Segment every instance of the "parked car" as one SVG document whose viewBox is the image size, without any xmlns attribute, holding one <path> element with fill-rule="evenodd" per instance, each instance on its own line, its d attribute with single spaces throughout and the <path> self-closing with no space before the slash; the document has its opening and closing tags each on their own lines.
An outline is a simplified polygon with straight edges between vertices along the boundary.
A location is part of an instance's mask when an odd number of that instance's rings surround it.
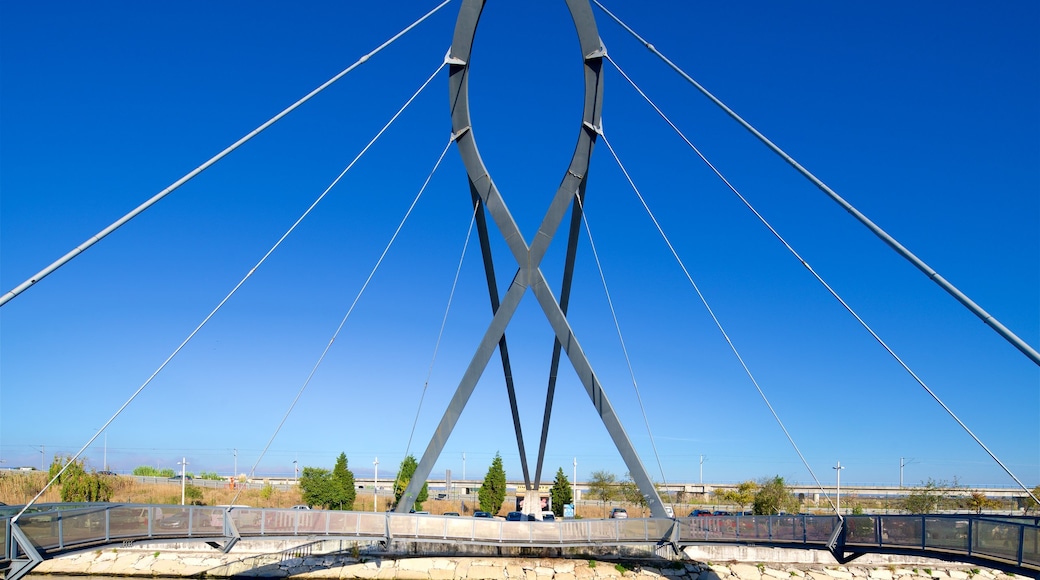
<svg viewBox="0 0 1040 580">
<path fill-rule="evenodd" d="M 512 511 L 506 515 L 506 521 L 524 521 L 528 519 L 522 512 Z"/>
<path fill-rule="evenodd" d="M 672 507 L 673 506 L 665 505 L 664 510 L 666 514 L 669 518 L 675 518 L 674 511 Z"/>
<path fill-rule="evenodd" d="M 474 518 L 492 518 L 492 520 L 494 516 L 488 512 L 484 511 L 476 511 L 473 515 Z"/>
<path fill-rule="evenodd" d="M 542 521 L 555 521 L 555 515 L 553 512 L 549 511 L 543 511 L 541 515 L 542 517 Z"/>
<path fill-rule="evenodd" d="M 162 518 L 158 523 L 158 527 L 162 529 L 185 529 L 188 527 L 189 519 L 189 513 L 186 511 L 182 511 Z"/>
<path fill-rule="evenodd" d="M 712 513 L 712 515 L 717 516 L 730 516 L 733 514 L 732 513 L 728 511 L 717 510 Z"/>
<path fill-rule="evenodd" d="M 696 510 L 691 511 L 688 517 L 700 517 L 711 516 L 712 512 L 708 510 L 694 509 Z"/>
<path fill-rule="evenodd" d="M 629 517 L 625 508 L 613 508 L 612 512 L 611 512 L 609 517 L 613 519 L 625 519 Z"/>
<path fill-rule="evenodd" d="M 169 480 L 172 481 L 180 482 L 182 478 L 181 474 L 178 474 L 170 477 L 169 476 Z M 188 474 L 184 476 L 185 481 L 191 481 L 193 480 L 193 476 L 189 474 Z"/>
<path fill-rule="evenodd" d="M 309 506 L 304 504 L 298 504 L 300 505 L 295 505 L 290 508 L 290 509 L 299 510 L 308 510 L 313 509 Z"/>
<path fill-rule="evenodd" d="M 460 513 L 458 512 L 444 512 L 443 516 L 460 516 Z"/>
</svg>

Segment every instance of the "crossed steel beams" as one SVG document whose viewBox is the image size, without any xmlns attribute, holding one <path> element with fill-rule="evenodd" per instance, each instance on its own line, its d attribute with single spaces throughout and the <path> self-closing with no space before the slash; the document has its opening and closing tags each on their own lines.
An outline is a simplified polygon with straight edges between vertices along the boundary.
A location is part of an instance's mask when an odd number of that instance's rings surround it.
<svg viewBox="0 0 1040 580">
<path fill-rule="evenodd" d="M 430 442 L 395 510 L 402 513 L 410 511 L 496 347 L 500 347 L 520 450 L 524 464 L 525 483 L 531 488 L 526 462 L 505 342 L 505 330 L 528 288 L 532 290 L 553 330 L 557 341 L 547 397 L 536 481 L 540 476 L 560 350 L 566 353 L 654 517 L 667 517 L 658 494 L 567 321 L 565 309 L 569 297 L 580 216 L 580 206 L 573 207 L 562 300 L 556 300 L 540 268 L 540 264 L 567 210 L 577 197 L 583 197 L 591 152 L 600 129 L 603 83 L 601 72 L 604 53 L 588 0 L 566 0 L 577 30 L 584 62 L 585 91 L 582 125 L 569 167 L 531 244 L 527 244 L 479 155 L 472 128 L 468 103 L 468 73 L 473 40 L 485 0 L 465 0 L 460 10 L 448 59 L 450 67 L 449 88 L 453 133 L 468 175 L 471 191 L 480 216 L 481 241 L 494 316 Z M 488 246 L 486 222 L 482 218 L 483 209 L 490 213 L 519 267 L 500 304 Z"/>
</svg>

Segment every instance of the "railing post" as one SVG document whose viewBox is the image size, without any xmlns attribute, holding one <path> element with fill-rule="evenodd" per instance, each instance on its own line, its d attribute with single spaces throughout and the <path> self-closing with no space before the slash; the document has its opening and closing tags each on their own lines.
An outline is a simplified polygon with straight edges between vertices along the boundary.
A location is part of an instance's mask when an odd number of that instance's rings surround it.
<svg viewBox="0 0 1040 580">
<path fill-rule="evenodd" d="M 1024 551 L 1025 533 L 1025 526 L 1021 524 L 1019 525 L 1018 542 L 1018 546 L 1016 563 L 1020 568 L 1023 563 Z"/>
<path fill-rule="evenodd" d="M 110 541 L 110 507 L 106 507 L 105 512 L 105 541 L 106 543 Z"/>
<path fill-rule="evenodd" d="M 64 516 L 61 511 L 57 511 L 58 525 L 57 524 L 58 538 L 58 543 L 59 549 L 64 549 L 64 535 L 63 531 L 64 523 Z"/>
</svg>

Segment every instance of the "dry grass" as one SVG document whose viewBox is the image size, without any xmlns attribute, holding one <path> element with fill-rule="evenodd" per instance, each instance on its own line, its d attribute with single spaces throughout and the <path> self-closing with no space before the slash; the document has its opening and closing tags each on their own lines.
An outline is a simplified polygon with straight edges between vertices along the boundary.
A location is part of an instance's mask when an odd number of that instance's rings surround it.
<svg viewBox="0 0 1040 580">
<path fill-rule="evenodd" d="M 303 503 L 299 490 L 256 489 L 234 490 L 226 486 L 220 488 L 198 487 L 202 492 L 202 504 L 210 506 L 236 504 L 255 507 L 286 508 Z M 114 477 L 112 483 L 114 491 L 110 501 L 145 504 L 180 504 L 181 490 L 179 483 L 142 483 L 131 477 Z M 46 473 L 35 471 L 0 473 L 0 501 L 10 505 L 24 504 L 35 496 L 46 483 Z M 480 507 L 475 498 L 464 500 L 427 500 L 422 506 L 424 510 L 434 514 L 457 512 L 463 515 L 470 515 Z M 385 511 L 391 498 L 384 495 L 378 498 L 378 507 L 374 510 L 372 494 L 359 490 L 354 506 L 355 511 Z M 577 516 L 584 518 L 605 518 L 617 504 L 605 505 L 578 505 Z M 53 486 L 43 495 L 39 502 L 60 502 L 60 486 Z M 504 515 L 513 509 L 512 498 L 507 498 L 497 515 Z M 631 517 L 639 517 L 640 508 L 629 505 L 622 505 L 627 508 Z M 676 505 L 677 514 L 682 509 Z"/>
</svg>

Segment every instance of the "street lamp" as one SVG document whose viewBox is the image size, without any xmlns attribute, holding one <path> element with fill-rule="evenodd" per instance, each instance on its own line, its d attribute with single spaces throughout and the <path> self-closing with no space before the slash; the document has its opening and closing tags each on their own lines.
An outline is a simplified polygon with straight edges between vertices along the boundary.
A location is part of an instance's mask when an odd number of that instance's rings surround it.
<svg viewBox="0 0 1040 580">
<path fill-rule="evenodd" d="M 841 466 L 840 461 L 837 461 L 837 465 L 832 468 L 836 470 L 836 510 L 839 516 L 839 518 L 841 514 L 840 509 L 840 471 L 846 467 Z"/>
<path fill-rule="evenodd" d="M 293 463 L 294 467 L 294 482 L 295 484 L 298 480 L 298 461 L 294 459 Z"/>
<path fill-rule="evenodd" d="M 462 452 L 463 474 L 463 481 L 466 481 L 466 453 Z"/>
<path fill-rule="evenodd" d="M 237 448 L 235 448 L 234 450 L 233 448 L 234 466 L 234 471 L 232 475 L 232 476 L 237 478 L 238 474 L 237 465 Z"/>
<path fill-rule="evenodd" d="M 374 506 L 374 512 L 378 512 L 378 466 L 379 464 L 378 457 L 375 457 L 374 462 L 374 490 L 373 494 L 374 498 L 373 502 Z"/>
<path fill-rule="evenodd" d="M 575 513 L 576 515 L 577 500 L 577 496 L 576 485 L 577 479 L 576 475 L 577 463 L 576 457 L 575 455 L 573 462 L 572 498 L 572 501 L 575 507 Z"/>
<path fill-rule="evenodd" d="M 705 460 L 705 458 L 703 454 L 702 454 L 698 457 L 700 458 L 699 465 L 699 484 L 703 485 L 703 464 Z"/>
<path fill-rule="evenodd" d="M 899 484 L 899 488 L 903 488 L 903 481 L 904 483 L 903 474 L 903 468 L 907 465 L 909 465 L 916 462 L 913 458 L 906 460 L 902 456 L 900 459 Z"/>
</svg>

